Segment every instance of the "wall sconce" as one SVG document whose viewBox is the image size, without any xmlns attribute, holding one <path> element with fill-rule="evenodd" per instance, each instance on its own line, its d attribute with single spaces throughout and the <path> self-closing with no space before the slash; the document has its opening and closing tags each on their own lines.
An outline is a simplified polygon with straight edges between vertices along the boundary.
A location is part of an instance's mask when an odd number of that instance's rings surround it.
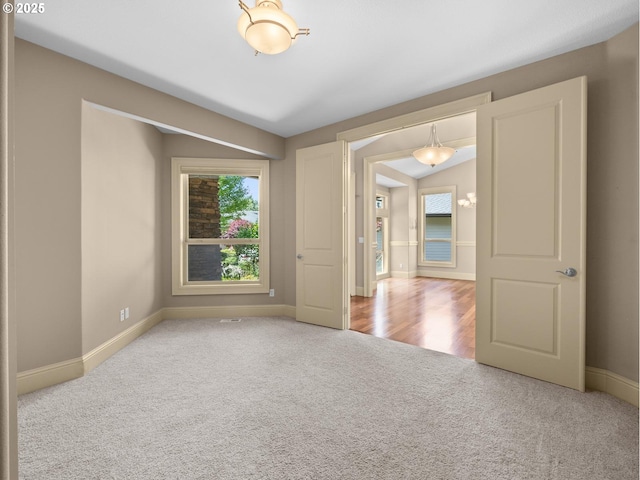
<svg viewBox="0 0 640 480">
<path fill-rule="evenodd" d="M 476 205 L 477 201 L 476 194 L 474 193 L 467 193 L 467 198 L 461 199 L 458 200 L 458 203 L 461 207 L 466 208 L 474 208 Z"/>
</svg>

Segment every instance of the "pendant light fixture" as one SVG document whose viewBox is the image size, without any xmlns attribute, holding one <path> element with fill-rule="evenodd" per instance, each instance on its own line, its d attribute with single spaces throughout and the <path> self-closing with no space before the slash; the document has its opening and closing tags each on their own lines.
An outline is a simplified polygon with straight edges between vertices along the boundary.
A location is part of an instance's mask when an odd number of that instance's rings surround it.
<svg viewBox="0 0 640 480">
<path fill-rule="evenodd" d="M 452 148 L 443 146 L 438 139 L 436 131 L 436 125 L 435 123 L 431 125 L 431 133 L 428 144 L 424 147 L 413 152 L 413 156 L 421 163 L 429 165 L 433 167 L 451 158 L 456 151 Z"/>
<path fill-rule="evenodd" d="M 250 8 L 240 0 L 239 5 L 243 12 L 238 21 L 237 27 L 240 34 L 249 44 L 255 50 L 256 54 L 260 53 L 273 55 L 283 52 L 291 46 L 299 35 L 309 35 L 310 29 L 299 29 L 294 19 L 282 10 L 282 2 L 278 0 L 256 0 L 256 7 Z"/>
</svg>

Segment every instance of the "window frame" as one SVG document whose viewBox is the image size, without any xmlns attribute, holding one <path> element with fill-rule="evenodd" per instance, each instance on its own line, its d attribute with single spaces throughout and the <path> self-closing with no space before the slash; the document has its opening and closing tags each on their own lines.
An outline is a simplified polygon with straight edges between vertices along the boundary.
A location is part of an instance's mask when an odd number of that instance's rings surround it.
<svg viewBox="0 0 640 480">
<path fill-rule="evenodd" d="M 389 208 L 390 194 L 377 189 L 375 196 L 375 215 L 374 226 L 379 216 L 382 220 L 383 224 L 383 249 L 382 247 L 383 270 L 382 274 L 377 272 L 377 260 L 375 270 L 376 280 L 379 280 L 390 277 L 389 264 Z M 382 208 L 377 208 L 377 198 L 382 197 Z M 376 255 L 373 257 L 376 258 L 378 253 L 377 246 L 377 234 L 376 237 Z"/>
<path fill-rule="evenodd" d="M 418 193 L 419 228 L 418 265 L 423 266 L 452 268 L 456 268 L 456 239 L 457 221 L 456 217 L 457 203 L 457 189 L 455 185 L 450 186 L 430 187 L 420 189 Z M 425 203 L 424 199 L 426 195 L 437 194 L 443 193 L 449 193 L 451 196 L 451 236 L 450 241 L 451 257 L 451 261 L 429 261 L 424 259 L 425 245 L 426 241 L 425 236 L 425 226 L 426 220 Z M 437 238 L 438 241 L 444 241 Z"/>
<path fill-rule="evenodd" d="M 263 160 L 172 157 L 171 162 L 171 177 L 172 273 L 172 295 L 204 295 L 269 293 L 269 265 L 270 252 L 269 243 L 269 160 Z M 188 239 L 189 226 L 188 203 L 188 175 L 233 175 L 258 177 L 259 185 L 259 209 L 258 214 L 259 238 L 253 239 Z M 187 253 L 189 245 L 230 244 L 258 244 L 260 253 L 259 260 L 259 279 L 255 281 L 221 281 L 217 280 L 195 281 L 188 281 L 188 271 Z"/>
</svg>

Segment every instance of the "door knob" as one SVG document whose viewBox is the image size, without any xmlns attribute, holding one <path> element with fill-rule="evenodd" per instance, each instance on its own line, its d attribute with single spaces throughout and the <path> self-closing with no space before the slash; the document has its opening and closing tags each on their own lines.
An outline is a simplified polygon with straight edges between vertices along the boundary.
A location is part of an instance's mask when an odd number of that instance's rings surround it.
<svg viewBox="0 0 640 480">
<path fill-rule="evenodd" d="M 296 258 L 299 259 L 303 259 L 303 255 L 301 254 L 297 254 Z"/>
<path fill-rule="evenodd" d="M 565 271 L 557 270 L 555 271 L 559 273 L 560 273 L 568 277 L 575 277 L 577 274 L 577 270 L 571 267 L 569 267 L 564 270 Z"/>
</svg>

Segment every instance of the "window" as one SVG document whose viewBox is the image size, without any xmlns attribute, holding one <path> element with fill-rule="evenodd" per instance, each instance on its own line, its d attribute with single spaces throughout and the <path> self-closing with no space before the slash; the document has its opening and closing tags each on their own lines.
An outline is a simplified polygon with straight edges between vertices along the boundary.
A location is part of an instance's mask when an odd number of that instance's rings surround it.
<svg viewBox="0 0 640 480">
<path fill-rule="evenodd" d="M 455 247 L 456 227 L 455 210 L 456 186 L 421 189 L 419 194 L 420 202 L 421 233 L 420 238 L 420 265 L 450 267 L 456 267 Z"/>
<path fill-rule="evenodd" d="M 376 211 L 376 274 L 378 279 L 387 278 L 389 271 L 388 250 L 389 239 L 388 226 L 389 222 L 388 195 L 377 192 L 375 203 Z"/>
<path fill-rule="evenodd" d="M 174 295 L 265 293 L 269 291 L 268 176 L 268 160 L 241 160 L 172 158 L 172 289 Z"/>
</svg>

